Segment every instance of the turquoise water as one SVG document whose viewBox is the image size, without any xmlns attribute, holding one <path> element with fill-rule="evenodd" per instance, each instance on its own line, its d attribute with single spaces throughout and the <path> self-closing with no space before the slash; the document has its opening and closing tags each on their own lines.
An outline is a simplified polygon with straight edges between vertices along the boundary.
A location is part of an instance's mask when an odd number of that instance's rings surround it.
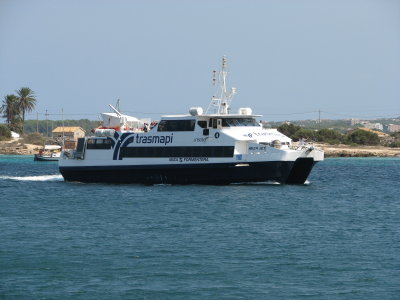
<svg viewBox="0 0 400 300">
<path fill-rule="evenodd" d="M 315 167 L 306 185 L 299 186 L 258 184 L 219 186 L 121 185 L 65 183 L 58 172 L 57 162 L 34 162 L 31 156 L 3 156 L 0 162 L 0 299 L 271 299 L 400 299 L 400 158 L 349 158 L 327 159 Z"/>
</svg>

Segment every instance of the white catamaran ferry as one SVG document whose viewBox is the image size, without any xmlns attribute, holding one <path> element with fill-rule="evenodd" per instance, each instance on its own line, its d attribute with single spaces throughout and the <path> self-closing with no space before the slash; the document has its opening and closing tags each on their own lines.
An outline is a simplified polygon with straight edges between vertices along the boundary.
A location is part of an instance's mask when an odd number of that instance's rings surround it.
<svg viewBox="0 0 400 300">
<path fill-rule="evenodd" d="M 218 72 L 214 71 L 214 84 L 218 86 L 218 96 L 214 96 L 205 114 L 200 107 L 191 108 L 188 115 L 174 115 L 162 116 L 158 123 L 125 115 L 110 105 L 114 112 L 101 114 L 102 126 L 96 129 L 93 136 L 79 139 L 75 151 L 64 151 L 59 161 L 59 169 L 66 181 L 123 183 L 168 184 L 222 184 L 272 181 L 291 184 L 304 184 L 313 166 L 324 158 L 324 152 L 310 145 L 293 146 L 290 138 L 273 129 L 265 129 L 256 119 L 262 115 L 253 115 L 251 108 L 240 108 L 236 114 L 230 112 L 230 104 L 235 91 L 233 87 L 228 93 L 226 84 L 227 70 L 227 62 L 225 57 L 222 58 L 222 69 Z"/>
</svg>

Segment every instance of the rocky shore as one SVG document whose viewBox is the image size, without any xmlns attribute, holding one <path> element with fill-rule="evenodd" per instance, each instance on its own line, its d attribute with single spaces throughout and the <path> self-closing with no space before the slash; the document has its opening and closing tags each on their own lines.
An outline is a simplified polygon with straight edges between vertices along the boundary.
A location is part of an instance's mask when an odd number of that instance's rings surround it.
<svg viewBox="0 0 400 300">
<path fill-rule="evenodd" d="M 379 146 L 357 146 L 339 145 L 317 144 L 315 146 L 324 150 L 325 154 L 325 157 L 400 157 L 400 148 L 394 148 Z"/>
<path fill-rule="evenodd" d="M 14 141 L 10 141 L 4 142 L 5 141 L 0 142 L 0 154 L 17 155 L 32 155 L 38 152 L 41 147 L 41 146 L 30 144 L 26 144 L 22 143 L 17 140 L 12 140 Z"/>
</svg>

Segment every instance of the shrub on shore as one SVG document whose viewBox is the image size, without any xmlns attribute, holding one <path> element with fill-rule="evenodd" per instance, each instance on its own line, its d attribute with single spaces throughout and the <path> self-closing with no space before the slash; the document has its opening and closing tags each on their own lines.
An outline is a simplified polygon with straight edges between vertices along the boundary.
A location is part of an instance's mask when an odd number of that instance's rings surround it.
<svg viewBox="0 0 400 300">
<path fill-rule="evenodd" d="M 31 134 L 25 135 L 23 138 L 23 143 L 27 144 L 42 145 L 43 145 L 46 139 L 39 133 L 33 133 Z"/>
<path fill-rule="evenodd" d="M 7 126 L 1 125 L 0 125 L 0 141 L 5 141 L 10 139 L 11 137 L 11 132 Z"/>
<path fill-rule="evenodd" d="M 375 133 L 359 129 L 348 133 L 347 134 L 343 134 L 335 130 L 324 128 L 325 129 L 316 130 L 306 129 L 296 125 L 290 124 L 284 124 L 278 127 L 278 131 L 290 137 L 295 141 L 297 141 L 301 138 L 305 139 L 308 141 L 327 143 L 333 145 L 342 143 L 350 145 L 379 145 L 380 141 L 379 136 Z"/>
<path fill-rule="evenodd" d="M 342 143 L 344 139 L 344 135 L 336 130 L 328 129 L 324 128 L 319 130 L 306 129 L 296 125 L 290 124 L 284 124 L 278 127 L 278 131 L 290 137 L 295 141 L 297 141 L 301 138 L 308 140 L 306 141 L 322 142 L 332 144 L 338 144 Z"/>
<path fill-rule="evenodd" d="M 390 144 L 389 143 L 389 147 L 396 148 L 400 148 L 400 141 L 395 141 Z"/>
<path fill-rule="evenodd" d="M 359 129 L 358 129 L 346 135 L 345 142 L 348 144 L 354 143 L 360 145 L 377 145 L 380 143 L 379 136 L 375 133 Z"/>
</svg>

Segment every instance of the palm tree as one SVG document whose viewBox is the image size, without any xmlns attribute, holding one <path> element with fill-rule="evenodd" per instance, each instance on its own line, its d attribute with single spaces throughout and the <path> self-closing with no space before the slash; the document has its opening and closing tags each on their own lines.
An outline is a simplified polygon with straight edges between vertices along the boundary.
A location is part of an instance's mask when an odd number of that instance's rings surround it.
<svg viewBox="0 0 400 300">
<path fill-rule="evenodd" d="M 0 108 L 0 113 L 2 113 L 4 118 L 6 118 L 7 125 L 10 130 L 14 129 L 13 122 L 15 120 L 19 113 L 19 111 L 17 105 L 18 97 L 12 94 L 8 95 L 4 96 L 3 104 Z"/>
<path fill-rule="evenodd" d="M 23 87 L 16 91 L 18 95 L 18 107 L 22 115 L 22 121 L 24 125 L 25 117 L 25 113 L 27 112 L 31 112 L 35 107 L 36 103 L 36 99 L 34 93 L 30 88 L 26 87 Z M 23 133 L 23 129 L 22 127 L 22 131 Z"/>
</svg>

